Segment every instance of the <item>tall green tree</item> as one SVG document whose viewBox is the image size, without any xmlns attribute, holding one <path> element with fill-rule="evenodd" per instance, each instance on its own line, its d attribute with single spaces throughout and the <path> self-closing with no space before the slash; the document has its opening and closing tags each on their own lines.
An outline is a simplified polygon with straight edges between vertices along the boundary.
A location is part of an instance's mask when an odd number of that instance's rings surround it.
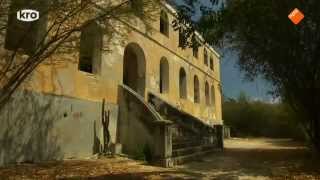
<svg viewBox="0 0 320 180">
<path fill-rule="evenodd" d="M 320 150 L 320 58 L 320 15 L 319 11 L 320 7 L 320 1 L 316 0 L 309 0 L 307 1 L 299 0 L 229 0 L 224 2 L 224 5 L 218 10 L 211 9 L 204 11 L 199 21 L 193 27 L 200 31 L 209 44 L 227 47 L 239 54 L 239 62 L 240 67 L 246 74 L 248 78 L 254 79 L 258 74 L 262 75 L 274 85 L 274 94 L 282 97 L 283 100 L 288 102 L 294 110 L 308 133 L 310 139 L 316 149 Z M 305 14 L 305 18 L 300 24 L 294 25 L 288 18 L 288 14 L 295 8 L 299 9 Z M 200 1 L 192 1 L 193 4 Z"/>
</svg>

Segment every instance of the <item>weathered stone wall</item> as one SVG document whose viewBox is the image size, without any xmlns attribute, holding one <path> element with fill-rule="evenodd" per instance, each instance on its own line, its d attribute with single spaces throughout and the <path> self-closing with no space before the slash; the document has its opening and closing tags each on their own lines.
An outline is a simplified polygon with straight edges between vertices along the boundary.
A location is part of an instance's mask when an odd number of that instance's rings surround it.
<svg viewBox="0 0 320 180">
<path fill-rule="evenodd" d="M 101 150 L 102 137 L 101 116 L 101 102 L 97 102 L 53 95 L 48 95 L 25 91 L 20 91 L 14 95 L 14 100 L 7 105 L 0 113 L 0 119 L 1 123 L 0 130 L 0 166 L 16 162 L 22 162 L 27 161 L 34 162 L 46 160 L 58 160 L 66 158 L 79 157 L 88 157 Z M 111 124 L 116 124 L 118 117 L 118 109 L 117 105 L 111 104 L 107 104 L 106 109 L 110 110 L 111 114 L 110 118 Z M 110 139 L 115 143 L 115 135 Z M 115 129 L 114 125 L 110 125 L 110 129 Z"/>
</svg>

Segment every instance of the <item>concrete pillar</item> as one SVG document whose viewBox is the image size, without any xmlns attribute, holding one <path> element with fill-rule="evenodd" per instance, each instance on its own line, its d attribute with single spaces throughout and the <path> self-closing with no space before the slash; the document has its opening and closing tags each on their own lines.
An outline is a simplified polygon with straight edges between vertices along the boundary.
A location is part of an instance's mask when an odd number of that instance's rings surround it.
<svg viewBox="0 0 320 180">
<path fill-rule="evenodd" d="M 156 143 L 154 145 L 154 164 L 159 165 L 165 167 L 172 167 L 173 165 L 172 160 L 171 162 L 172 152 L 172 130 L 173 132 L 172 124 L 167 122 L 158 122 L 156 125 L 154 137 Z"/>
</svg>

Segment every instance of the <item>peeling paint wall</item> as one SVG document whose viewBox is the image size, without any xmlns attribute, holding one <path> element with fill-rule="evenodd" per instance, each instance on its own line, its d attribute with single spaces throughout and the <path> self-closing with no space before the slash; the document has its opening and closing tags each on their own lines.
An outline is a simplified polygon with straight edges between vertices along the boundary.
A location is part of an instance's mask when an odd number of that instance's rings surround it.
<svg viewBox="0 0 320 180">
<path fill-rule="evenodd" d="M 0 117 L 1 121 L 0 132 L 0 166 L 9 163 L 29 161 L 34 162 L 45 160 L 56 160 L 75 157 L 88 157 L 95 153 L 95 147 L 101 149 L 102 138 L 101 115 L 101 102 L 96 102 L 60 96 L 48 95 L 27 91 L 19 91 L 14 95 L 14 99 L 1 111 Z M 118 118 L 117 105 L 108 104 L 107 108 L 111 110 L 110 124 L 114 124 Z M 115 142 L 115 137 L 111 137 L 112 142 Z"/>
</svg>

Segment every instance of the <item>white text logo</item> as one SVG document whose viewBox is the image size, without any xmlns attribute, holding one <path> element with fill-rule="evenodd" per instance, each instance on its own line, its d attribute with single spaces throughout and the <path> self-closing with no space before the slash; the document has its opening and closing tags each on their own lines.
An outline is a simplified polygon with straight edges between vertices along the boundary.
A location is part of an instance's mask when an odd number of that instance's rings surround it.
<svg viewBox="0 0 320 180">
<path fill-rule="evenodd" d="M 30 22 L 35 21 L 39 19 L 39 12 L 35 10 L 28 9 L 24 9 L 17 12 L 17 19 L 21 21 Z"/>
</svg>

